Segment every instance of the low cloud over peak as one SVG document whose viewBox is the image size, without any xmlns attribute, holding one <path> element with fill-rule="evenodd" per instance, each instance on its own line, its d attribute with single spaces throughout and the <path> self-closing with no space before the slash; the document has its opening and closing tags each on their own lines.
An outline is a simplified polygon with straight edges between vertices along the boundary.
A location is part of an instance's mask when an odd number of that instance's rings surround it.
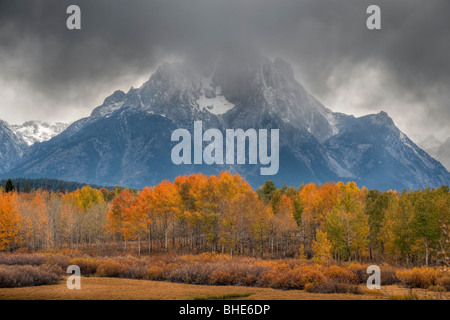
<svg viewBox="0 0 450 320">
<path fill-rule="evenodd" d="M 450 50 L 450 2 L 443 0 L 422 1 L 416 0 L 376 1 L 345 0 L 341 1 L 323 0 L 294 1 L 290 0 L 180 0 L 176 1 L 150 0 L 123 1 L 115 0 L 80 1 L 76 0 L 69 2 L 80 6 L 82 14 L 82 29 L 70 31 L 66 27 L 66 10 L 69 3 L 57 0 L 37 1 L 14 0 L 0 2 L 0 118 L 12 123 L 20 123 L 32 118 L 54 121 L 71 121 L 87 115 L 113 91 L 141 85 L 162 61 L 175 57 L 181 58 L 194 54 L 202 61 L 201 51 L 208 57 L 232 46 L 251 45 L 271 57 L 281 56 L 293 65 L 296 77 L 304 87 L 333 110 L 359 115 L 386 111 L 406 134 L 425 138 L 433 132 L 441 141 L 450 136 L 450 62 L 447 55 Z M 369 4 L 378 4 L 382 11 L 382 30 L 371 31 L 366 28 L 366 9 Z"/>
</svg>

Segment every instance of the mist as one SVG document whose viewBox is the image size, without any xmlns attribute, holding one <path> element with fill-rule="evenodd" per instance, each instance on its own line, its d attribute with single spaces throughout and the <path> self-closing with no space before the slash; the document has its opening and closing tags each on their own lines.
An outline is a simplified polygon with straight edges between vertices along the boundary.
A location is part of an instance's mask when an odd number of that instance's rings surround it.
<svg viewBox="0 0 450 320">
<path fill-rule="evenodd" d="M 104 0 L 41 1 L 1 0 L 0 8 L 0 119 L 16 124 L 33 119 L 68 122 L 87 116 L 107 96 L 117 89 L 127 91 L 132 86 L 137 87 L 147 80 L 161 62 L 190 58 L 201 63 L 231 48 L 250 47 L 271 58 L 280 57 L 292 63 L 296 78 L 306 89 L 330 109 L 359 116 L 384 110 L 392 117 L 401 130 L 418 142 L 432 134 L 443 141 L 450 136 L 450 62 L 447 55 L 450 50 L 450 2 L 443 0 L 420 1 L 414 0 L 381 1 L 341 0 L 307 0 L 303 1 L 285 0 L 136 0 L 132 1 Z M 366 29 L 366 8 L 372 4 L 379 5 L 382 13 L 382 30 Z M 71 3 L 81 7 L 81 30 L 67 30 L 66 25 L 66 9 Z"/>
</svg>

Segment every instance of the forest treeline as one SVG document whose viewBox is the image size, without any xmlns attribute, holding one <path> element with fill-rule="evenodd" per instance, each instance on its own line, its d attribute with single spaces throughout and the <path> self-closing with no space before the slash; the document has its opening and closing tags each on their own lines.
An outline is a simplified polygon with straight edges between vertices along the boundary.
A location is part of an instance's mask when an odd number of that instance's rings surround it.
<svg viewBox="0 0 450 320">
<path fill-rule="evenodd" d="M 196 174 L 178 177 L 172 182 L 166 181 L 139 191 L 119 188 L 108 190 L 85 186 L 73 192 L 51 192 L 39 189 L 28 192 L 0 190 L 0 250 L 11 251 L 20 248 L 39 250 L 57 248 L 95 248 L 100 249 L 117 242 L 117 250 L 136 250 L 136 253 L 171 252 L 195 253 L 209 251 L 271 258 L 294 257 L 322 262 L 331 261 L 379 261 L 409 265 L 448 264 L 450 251 L 450 196 L 448 187 L 398 192 L 394 191 L 382 192 L 360 188 L 353 182 L 344 183 L 306 184 L 299 188 L 289 187 L 276 188 L 273 182 L 268 181 L 256 191 L 240 176 L 224 172 L 215 176 Z"/>
<path fill-rule="evenodd" d="M 5 186 L 4 189 L 11 188 L 16 191 L 23 192 L 30 192 L 37 189 L 41 189 L 49 191 L 58 192 L 72 192 L 83 187 L 89 184 L 72 181 L 44 178 L 15 178 L 13 179 L 4 179 L 0 180 L 0 186 Z M 90 184 L 91 187 L 98 189 L 105 188 L 110 190 L 116 188 L 109 186 L 103 186 Z"/>
</svg>

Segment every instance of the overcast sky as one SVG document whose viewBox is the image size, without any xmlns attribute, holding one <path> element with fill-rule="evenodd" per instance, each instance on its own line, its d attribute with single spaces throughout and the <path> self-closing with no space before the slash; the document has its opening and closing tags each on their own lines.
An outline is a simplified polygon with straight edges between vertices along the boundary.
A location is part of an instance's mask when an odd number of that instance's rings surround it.
<svg viewBox="0 0 450 320">
<path fill-rule="evenodd" d="M 446 0 L 225 0 L 84 0 L 0 0 L 0 118 L 15 125 L 31 119 L 69 122 L 86 116 L 117 88 L 126 91 L 132 86 L 137 87 L 146 81 L 161 61 L 182 57 L 195 48 L 220 48 L 226 44 L 248 43 L 257 47 L 268 57 L 281 57 L 293 64 L 297 80 L 329 109 L 359 116 L 385 110 L 400 128 L 417 142 L 431 134 L 443 140 L 450 136 L 450 1 Z M 382 14 L 382 30 L 371 31 L 366 28 L 366 9 L 371 4 L 380 5 Z M 66 9 L 72 3 L 81 7 L 82 30 L 70 31 L 66 29 Z"/>
</svg>

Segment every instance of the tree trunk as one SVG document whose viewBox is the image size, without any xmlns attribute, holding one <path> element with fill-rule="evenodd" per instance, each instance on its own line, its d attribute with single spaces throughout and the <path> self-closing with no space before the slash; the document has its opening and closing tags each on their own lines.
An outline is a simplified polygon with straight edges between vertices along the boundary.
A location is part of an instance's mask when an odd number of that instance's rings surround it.
<svg viewBox="0 0 450 320">
<path fill-rule="evenodd" d="M 164 244 L 165 250 L 167 253 L 168 249 L 168 235 L 167 228 L 166 226 L 164 233 Z"/>
<path fill-rule="evenodd" d="M 151 254 L 152 252 L 152 233 L 149 228 L 148 233 L 148 254 Z"/>
<path fill-rule="evenodd" d="M 139 233 L 138 238 L 138 255 L 141 255 L 141 238 Z"/>
</svg>

